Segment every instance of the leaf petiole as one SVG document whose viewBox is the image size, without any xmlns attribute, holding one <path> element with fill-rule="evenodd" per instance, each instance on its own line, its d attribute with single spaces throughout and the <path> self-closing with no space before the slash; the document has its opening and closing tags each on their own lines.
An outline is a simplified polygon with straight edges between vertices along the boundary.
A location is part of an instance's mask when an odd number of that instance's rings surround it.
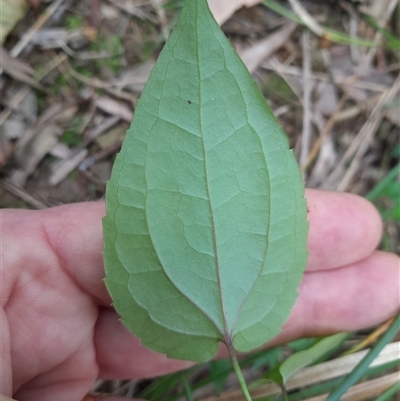
<svg viewBox="0 0 400 401">
<path fill-rule="evenodd" d="M 246 401 L 252 401 L 252 399 L 249 392 L 243 375 L 237 358 L 234 350 L 232 345 L 228 344 L 227 346 L 231 361 L 232 365 L 240 386 L 243 394 Z"/>
</svg>

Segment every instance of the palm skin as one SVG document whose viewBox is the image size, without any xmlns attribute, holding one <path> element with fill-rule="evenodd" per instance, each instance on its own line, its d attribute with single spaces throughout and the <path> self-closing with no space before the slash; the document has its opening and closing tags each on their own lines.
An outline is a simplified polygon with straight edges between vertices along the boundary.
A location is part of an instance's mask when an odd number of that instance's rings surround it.
<svg viewBox="0 0 400 401">
<path fill-rule="evenodd" d="M 93 202 L 62 206 L 41 211 L 2 210 L 1 321 L 0 394 L 22 401 L 81 401 L 96 378 L 118 379 L 151 377 L 190 366 L 189 362 L 175 361 L 145 349 L 120 323 L 116 314 L 110 306 L 111 301 L 103 282 L 101 218 L 104 214 L 104 203 Z M 310 254 L 299 297 L 281 334 L 267 345 L 285 342 L 302 336 L 319 335 L 345 330 L 356 330 L 377 324 L 395 314 L 399 309 L 399 259 L 396 255 L 375 251 L 381 235 L 381 222 L 378 214 L 370 204 L 357 196 L 308 190 L 307 195 L 310 226 L 308 246 Z"/>
</svg>

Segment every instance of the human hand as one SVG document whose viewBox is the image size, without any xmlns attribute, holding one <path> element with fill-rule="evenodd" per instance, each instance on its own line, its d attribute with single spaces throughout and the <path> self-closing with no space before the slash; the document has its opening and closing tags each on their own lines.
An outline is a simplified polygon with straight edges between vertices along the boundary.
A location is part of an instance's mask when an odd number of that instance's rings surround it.
<svg viewBox="0 0 400 401">
<path fill-rule="evenodd" d="M 109 379 L 140 378 L 155 376 L 190 366 L 189 362 L 175 361 L 145 349 L 120 323 L 116 314 L 110 306 L 111 300 L 103 283 L 102 244 L 101 218 L 104 214 L 104 203 L 91 203 L 66 205 L 41 211 L 2 210 L 2 246 L 1 289 L 2 313 L 1 317 L 0 394 L 14 397 L 20 401 L 81 401 L 97 377 Z M 309 259 L 296 304 L 280 335 L 267 345 L 289 341 L 302 336 L 314 336 L 349 330 L 356 330 L 377 324 L 395 314 L 399 309 L 399 258 L 392 254 L 375 251 L 381 235 L 381 224 L 379 216 L 373 207 L 363 199 L 353 195 L 307 190 L 310 227 L 308 243 Z"/>
</svg>

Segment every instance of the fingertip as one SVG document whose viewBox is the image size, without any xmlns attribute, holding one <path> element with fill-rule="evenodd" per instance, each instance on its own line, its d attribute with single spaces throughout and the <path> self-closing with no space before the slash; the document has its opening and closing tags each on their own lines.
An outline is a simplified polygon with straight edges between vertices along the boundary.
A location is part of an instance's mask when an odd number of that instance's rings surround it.
<svg viewBox="0 0 400 401">
<path fill-rule="evenodd" d="M 104 272 L 102 254 L 103 250 L 102 231 L 102 218 L 105 214 L 105 206 L 103 201 L 64 205 L 40 211 L 42 223 L 48 241 L 54 251 L 62 263 L 63 267 L 81 288 L 94 297 L 100 304 L 109 305 L 111 300 L 103 282 L 105 273 Z"/>
<path fill-rule="evenodd" d="M 334 268 L 353 263 L 370 255 L 380 242 L 382 231 L 382 223 L 380 215 L 374 206 L 367 200 L 357 195 L 346 193 L 329 192 L 313 190 L 307 190 L 306 194 L 308 209 L 308 217 L 310 224 L 308 239 L 309 258 L 307 266 L 308 271 Z"/>
</svg>

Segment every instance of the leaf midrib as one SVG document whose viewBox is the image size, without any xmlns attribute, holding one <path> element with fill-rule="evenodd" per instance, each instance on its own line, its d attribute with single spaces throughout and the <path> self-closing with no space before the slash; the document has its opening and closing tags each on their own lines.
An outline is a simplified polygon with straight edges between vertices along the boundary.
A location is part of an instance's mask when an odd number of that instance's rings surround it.
<svg viewBox="0 0 400 401">
<path fill-rule="evenodd" d="M 207 154 L 205 147 L 201 107 L 202 103 L 202 83 L 199 48 L 199 43 L 198 36 L 199 38 L 198 21 L 198 11 L 199 3 L 196 1 L 195 14 L 196 42 L 197 42 L 196 50 L 197 54 L 198 78 L 199 86 L 199 118 L 200 132 L 202 140 L 202 147 L 204 159 L 204 170 L 206 186 L 206 191 L 209 201 L 208 203 L 210 211 L 211 223 L 212 241 L 215 260 L 215 266 L 216 270 L 218 287 L 220 292 L 220 299 L 224 333 L 221 333 L 227 345 L 231 342 L 231 333 L 229 332 L 224 301 L 222 283 L 221 284 L 220 268 L 217 245 L 216 238 L 215 226 L 214 211 L 212 205 L 210 193 L 210 187 L 208 178 L 207 159 Z M 217 326 L 217 330 L 219 330 Z"/>
<path fill-rule="evenodd" d="M 216 329 L 221 335 L 224 340 L 225 338 L 225 332 L 220 330 L 218 323 L 202 308 L 193 300 L 180 289 L 166 272 L 161 262 L 161 259 L 151 235 L 151 231 L 148 223 L 147 208 L 145 206 L 145 218 L 147 229 L 149 234 L 148 236 L 155 253 L 160 263 L 161 268 L 167 279 L 180 294 L 189 302 L 193 305 L 213 324 Z M 145 168 L 145 182 L 146 187 L 145 204 L 147 204 L 147 197 L 148 193 L 147 188 L 148 177 L 147 176 L 147 171 Z M 226 332 L 226 327 L 227 327 L 225 318 L 224 309 L 222 309 L 223 323 L 224 329 Z M 216 249 L 215 235 L 213 236 L 214 249 Z M 148 164 L 147 163 L 147 158 L 148 154 L 146 154 L 144 165 Z M 149 134 L 149 139 L 153 133 L 151 128 Z M 218 282 L 220 288 L 220 280 L 218 272 Z M 207 184 L 207 193 L 209 198 L 208 185 L 208 181 Z M 197 17 L 196 19 L 196 34 L 197 32 Z M 149 317 L 154 321 L 154 320 L 149 313 Z M 156 115 L 156 120 L 160 116 Z M 205 153 L 203 145 L 203 154 Z M 196 16 L 197 14 L 197 7 L 196 9 Z M 213 222 L 212 210 L 211 212 Z M 221 296 L 221 303 L 223 302 Z M 200 115 L 200 121 L 201 119 L 201 113 Z M 120 176 L 121 172 L 120 170 L 119 174 Z M 182 32 L 184 29 L 182 27 Z M 155 123 L 154 121 L 153 127 Z M 199 80 L 200 82 L 200 75 Z M 201 127 L 201 121 L 200 124 Z"/>
</svg>

